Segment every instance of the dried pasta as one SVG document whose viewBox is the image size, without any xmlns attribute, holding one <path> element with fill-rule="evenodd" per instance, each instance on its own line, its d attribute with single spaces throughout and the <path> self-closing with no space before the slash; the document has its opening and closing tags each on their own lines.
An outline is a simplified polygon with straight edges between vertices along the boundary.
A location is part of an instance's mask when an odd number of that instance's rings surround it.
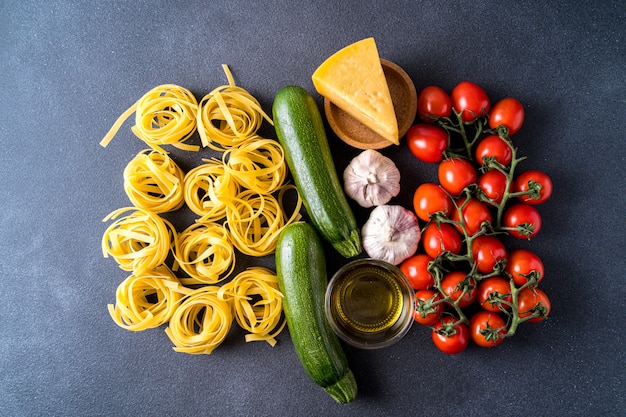
<svg viewBox="0 0 626 417">
<path fill-rule="evenodd" d="M 218 296 L 219 286 L 206 286 L 197 289 L 188 291 L 185 297 L 173 314 L 165 331 L 174 346 L 174 351 L 192 354 L 211 354 L 226 338 L 232 326 L 233 318 L 232 304 Z"/>
<path fill-rule="evenodd" d="M 139 331 L 158 327 L 168 322 L 182 297 L 181 293 L 174 290 L 168 283 L 178 283 L 177 279 L 167 266 L 163 265 L 141 274 L 128 276 L 117 288 L 115 304 L 108 304 L 108 310 L 115 323 L 122 328 L 132 331 Z"/>
<path fill-rule="evenodd" d="M 234 147 L 229 149 L 224 152 L 222 159 L 226 165 L 226 168 L 241 186 L 262 194 L 271 194 L 282 186 L 287 176 L 287 166 L 285 162 L 283 147 L 275 140 L 255 136 Z"/>
<path fill-rule="evenodd" d="M 220 297 L 230 300 L 233 305 L 236 322 L 245 330 L 249 332 L 245 337 L 246 342 L 257 341 L 265 341 L 273 347 L 276 343 L 276 336 L 281 332 L 285 325 L 285 320 L 282 314 L 282 294 L 278 287 L 278 282 L 276 274 L 268 268 L 260 267 L 251 267 L 235 276 L 232 280 L 221 287 L 219 291 Z"/>
<path fill-rule="evenodd" d="M 272 121 L 262 109 L 257 99 L 252 96 L 248 91 L 236 85 L 227 65 L 222 65 L 228 80 L 228 85 L 219 86 L 201 99 L 197 111 L 197 122 L 198 132 L 203 146 L 219 151 L 235 146 L 256 134 L 264 119 L 273 125 Z"/>
<path fill-rule="evenodd" d="M 105 258 L 110 256 L 115 259 L 123 270 L 132 271 L 137 275 L 142 274 L 163 264 L 167 257 L 177 238 L 176 232 L 172 224 L 151 211 L 135 207 L 126 207 L 114 211 L 105 217 L 103 221 L 115 220 L 104 232 L 102 240 L 102 250 Z"/>
<path fill-rule="evenodd" d="M 194 213 L 201 217 L 201 221 L 218 221 L 224 218 L 226 214 L 226 197 L 238 194 L 238 186 L 228 171 L 227 171 L 223 162 L 217 159 L 203 160 L 204 163 L 194 168 L 187 173 L 184 178 L 184 198 L 187 205 Z"/>
<path fill-rule="evenodd" d="M 127 165 L 123 174 L 125 191 L 130 200 L 135 206 L 158 213 L 170 212 L 180 209 L 184 204 L 183 182 L 184 174 L 181 168 L 166 154 L 150 149 L 140 151 Z"/>
<path fill-rule="evenodd" d="M 246 255 L 259 257 L 269 255 L 275 251 L 278 236 L 283 227 L 300 219 L 299 211 L 302 203 L 298 194 L 295 209 L 289 217 L 282 211 L 284 195 L 288 190 L 296 190 L 295 186 L 288 184 L 280 188 L 277 199 L 272 195 L 259 194 L 251 190 L 245 190 L 229 200 L 225 224 L 230 231 L 233 244 L 239 251 Z"/>
<path fill-rule="evenodd" d="M 178 241 L 175 251 L 176 262 L 191 278 L 181 280 L 186 284 L 215 284 L 230 276 L 235 264 L 235 251 L 230 239 L 228 230 L 220 224 L 212 222 L 196 222 L 179 234 Z"/>
<path fill-rule="evenodd" d="M 256 258 L 274 253 L 280 232 L 286 225 L 300 220 L 301 198 L 295 186 L 287 182 L 288 170 L 282 146 L 275 140 L 261 137 L 258 132 L 264 120 L 273 124 L 256 99 L 246 90 L 236 85 L 227 65 L 222 65 L 229 83 L 213 90 L 198 102 L 189 90 L 173 84 L 162 84 L 150 90 L 120 116 L 100 143 L 105 148 L 129 117 L 135 112 L 135 124 L 130 130 L 150 147 L 138 153 L 124 169 L 124 190 L 133 206 L 114 210 L 102 220 L 111 221 L 102 238 L 103 255 L 116 260 L 121 269 L 133 272 L 117 287 L 115 303 L 108 305 L 108 312 L 118 326 L 133 331 L 139 331 L 167 324 L 165 331 L 175 351 L 191 354 L 211 354 L 227 337 L 235 320 L 246 332 L 245 341 L 264 341 L 273 346 L 277 343 L 276 337 L 285 327 L 282 299 L 275 272 L 265 267 L 250 267 L 227 282 L 235 270 L 236 251 Z M 197 129 L 202 146 L 222 153 L 220 158 L 202 159 L 203 163 L 185 174 L 162 147 L 170 145 L 182 150 L 198 151 L 200 147 L 186 143 Z M 158 215 L 180 209 L 185 205 L 200 218 L 179 234 L 170 222 Z M 295 200 L 285 201 L 289 191 L 295 191 Z M 172 269 L 165 263 L 171 253 L 173 257 Z M 189 276 L 178 278 L 174 273 L 181 270 Z"/>
<path fill-rule="evenodd" d="M 186 88 L 173 84 L 164 84 L 153 88 L 146 93 L 117 119 L 105 137 L 101 140 L 100 145 L 106 147 L 116 134 L 121 126 L 131 115 L 135 112 L 135 124 L 131 129 L 134 134 L 152 148 L 160 152 L 165 152 L 161 145 L 170 145 L 183 150 L 198 151 L 200 146 L 192 145 L 184 143 L 193 135 L 197 127 L 196 118 L 198 103 L 194 95 Z"/>
</svg>

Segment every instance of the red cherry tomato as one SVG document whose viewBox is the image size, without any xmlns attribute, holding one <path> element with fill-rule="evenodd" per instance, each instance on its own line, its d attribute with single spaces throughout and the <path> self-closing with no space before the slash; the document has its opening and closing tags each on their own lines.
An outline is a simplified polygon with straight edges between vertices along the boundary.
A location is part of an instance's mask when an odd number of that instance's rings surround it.
<svg viewBox="0 0 626 417">
<path fill-rule="evenodd" d="M 400 264 L 399 268 L 409 280 L 414 290 L 424 290 L 434 286 L 434 277 L 428 269 L 429 265 L 433 260 L 433 258 L 425 254 L 420 253 L 412 256 L 407 259 Z"/>
<path fill-rule="evenodd" d="M 511 304 L 511 289 L 510 282 L 506 279 L 500 276 L 491 276 L 479 281 L 477 288 L 476 301 L 481 305 L 484 310 L 495 312 L 499 312 L 502 308 L 506 310 L 510 309 L 509 305 L 503 303 L 499 303 L 498 300 L 502 300 Z"/>
<path fill-rule="evenodd" d="M 511 277 L 517 286 L 521 286 L 527 283 L 529 277 L 533 277 L 535 282 L 533 286 L 539 285 L 544 275 L 544 264 L 537 254 L 525 249 L 516 249 L 509 254 L 505 270 Z"/>
<path fill-rule="evenodd" d="M 447 149 L 449 140 L 447 132 L 442 128 L 438 126 L 427 124 L 416 124 L 411 127 L 407 133 L 406 138 L 408 147 L 413 155 L 423 162 L 432 163 L 440 162 L 443 158 L 444 153 Z"/>
<path fill-rule="evenodd" d="M 448 94 L 441 88 L 437 86 L 426 86 L 420 93 L 418 97 L 417 108 L 417 113 L 424 122 L 429 123 L 434 123 L 437 118 L 450 117 L 452 110 L 451 100 Z"/>
<path fill-rule="evenodd" d="M 482 223 L 492 223 L 492 216 L 488 207 L 480 201 L 474 198 L 469 199 L 462 197 L 456 202 L 461 211 L 465 228 L 469 236 L 471 236 L 481 230 Z M 450 219 L 460 223 L 459 210 L 453 209 L 450 215 Z M 464 233 L 462 226 L 459 224 L 454 225 L 460 233 Z"/>
<path fill-rule="evenodd" d="M 500 204 L 504 196 L 507 185 L 507 176 L 497 169 L 493 169 L 486 172 L 479 177 L 477 183 L 479 188 L 485 196 L 496 204 Z"/>
<path fill-rule="evenodd" d="M 441 186 L 453 196 L 457 196 L 468 186 L 476 182 L 477 178 L 477 173 L 470 161 L 463 158 L 450 158 L 440 162 L 438 169 L 438 178 Z"/>
<path fill-rule="evenodd" d="M 504 269 L 507 258 L 507 251 L 504 245 L 499 239 L 494 236 L 486 235 L 481 235 L 474 238 L 471 245 L 473 258 L 476 264 L 476 267 L 478 271 L 485 274 Z"/>
<path fill-rule="evenodd" d="M 519 239 L 530 239 L 538 234 L 542 225 L 542 220 L 539 211 L 533 206 L 523 203 L 519 203 L 510 207 L 505 211 L 503 221 L 504 226 L 511 229 L 509 232 L 510 235 Z"/>
<path fill-rule="evenodd" d="M 450 327 L 454 322 L 454 318 L 450 316 L 445 316 L 438 324 L 434 326 L 431 336 L 434 344 L 439 350 L 447 354 L 456 354 L 460 353 L 466 349 L 469 343 L 469 334 L 467 325 L 463 323 L 459 323 L 454 326 L 452 330 Z"/>
<path fill-rule="evenodd" d="M 514 192 L 526 192 L 532 189 L 533 193 L 524 195 L 518 196 L 519 200 L 527 204 L 536 205 L 543 203 L 549 199 L 552 193 L 553 185 L 549 176 L 542 171 L 530 170 L 520 174 L 514 181 Z"/>
<path fill-rule="evenodd" d="M 430 223 L 424 228 L 421 239 L 422 244 L 426 253 L 433 258 L 435 258 L 445 251 L 455 254 L 459 254 L 462 248 L 462 242 L 460 237 L 453 226 L 447 223 L 441 223 L 438 225 L 434 222 Z"/>
<path fill-rule="evenodd" d="M 551 304 L 547 295 L 540 288 L 522 288 L 518 294 L 518 316 L 521 318 L 525 318 L 537 313 L 539 315 L 528 320 L 530 322 L 539 322 L 545 320 L 549 315 L 551 308 Z"/>
<path fill-rule="evenodd" d="M 524 121 L 524 109 L 522 104 L 516 98 L 505 98 L 495 103 L 489 114 L 489 120 L 488 124 L 491 129 L 495 129 L 502 125 L 504 125 L 508 130 L 508 135 L 511 136 L 519 131 Z"/>
<path fill-rule="evenodd" d="M 470 277 L 467 277 L 466 273 L 459 271 L 453 271 L 445 274 L 441 281 L 441 287 L 446 296 L 450 298 L 451 302 L 458 302 L 458 306 L 462 308 L 466 307 L 472 304 L 476 300 L 477 289 L 475 280 Z"/>
<path fill-rule="evenodd" d="M 495 312 L 479 311 L 471 317 L 469 325 L 469 334 L 471 339 L 479 346 L 487 348 L 491 348 L 496 346 L 504 340 L 507 331 L 505 322 L 503 318 Z"/>
<path fill-rule="evenodd" d="M 417 323 L 428 326 L 434 325 L 440 321 L 440 317 L 444 310 L 444 304 L 440 303 L 433 305 L 433 303 L 441 299 L 440 295 L 436 292 L 432 290 L 420 290 L 415 293 L 416 302 L 413 316 L 414 319 Z"/>
<path fill-rule="evenodd" d="M 416 190 L 414 194 L 413 203 L 415 212 L 419 219 L 428 222 L 432 214 L 439 213 L 446 215 L 452 211 L 453 204 L 450 197 L 443 188 L 436 184 L 430 183 L 422 183 Z"/>
<path fill-rule="evenodd" d="M 504 166 L 508 166 L 512 159 L 512 150 L 505 140 L 496 135 L 490 135 L 481 140 L 476 147 L 475 154 L 476 161 L 481 165 L 485 165 L 485 159 L 492 158 Z"/>
<path fill-rule="evenodd" d="M 463 81 L 453 88 L 451 95 L 453 109 L 461 114 L 463 122 L 472 122 L 477 118 L 488 114 L 490 107 L 490 101 L 487 94 L 483 88 L 472 82 L 467 81 Z"/>
</svg>

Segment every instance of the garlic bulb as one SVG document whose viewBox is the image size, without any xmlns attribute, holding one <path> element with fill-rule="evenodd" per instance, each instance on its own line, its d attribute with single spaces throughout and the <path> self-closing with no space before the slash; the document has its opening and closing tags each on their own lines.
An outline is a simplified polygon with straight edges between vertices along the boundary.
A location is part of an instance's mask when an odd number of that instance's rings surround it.
<svg viewBox="0 0 626 417">
<path fill-rule="evenodd" d="M 421 236 L 421 232 L 417 218 L 413 212 L 398 205 L 381 205 L 372 210 L 369 218 L 362 228 L 363 248 L 371 258 L 385 261 L 392 264 L 397 265 L 415 253 Z"/>
<path fill-rule="evenodd" d="M 344 186 L 344 190 L 348 196 L 354 200 L 361 206 L 366 208 L 386 204 L 400 192 L 400 173 L 392 160 L 386 157 L 374 149 L 369 149 L 362 152 L 349 163 L 343 174 Z"/>
</svg>

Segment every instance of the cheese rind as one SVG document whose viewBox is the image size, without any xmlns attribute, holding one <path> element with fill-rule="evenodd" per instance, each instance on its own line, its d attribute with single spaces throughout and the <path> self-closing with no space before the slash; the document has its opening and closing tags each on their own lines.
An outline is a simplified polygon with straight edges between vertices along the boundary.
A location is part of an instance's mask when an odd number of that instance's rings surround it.
<svg viewBox="0 0 626 417">
<path fill-rule="evenodd" d="M 389 89 L 374 38 L 367 38 L 345 47 L 332 55 L 318 67 L 312 76 L 312 80 L 317 92 L 341 109 L 360 122 L 394 144 L 399 144 L 398 124 Z"/>
</svg>

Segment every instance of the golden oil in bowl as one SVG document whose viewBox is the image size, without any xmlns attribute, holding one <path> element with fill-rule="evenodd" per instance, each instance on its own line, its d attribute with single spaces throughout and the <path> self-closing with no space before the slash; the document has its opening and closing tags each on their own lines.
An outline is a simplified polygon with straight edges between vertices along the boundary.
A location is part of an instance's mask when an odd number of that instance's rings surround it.
<svg viewBox="0 0 626 417">
<path fill-rule="evenodd" d="M 359 348 L 372 349 L 388 346 L 400 340 L 408 331 L 413 322 L 414 292 L 406 277 L 397 267 L 386 262 L 372 259 L 360 259 L 351 262 L 339 269 L 330 281 L 326 292 L 325 307 L 327 317 L 331 326 L 337 335 L 347 343 Z"/>
</svg>

